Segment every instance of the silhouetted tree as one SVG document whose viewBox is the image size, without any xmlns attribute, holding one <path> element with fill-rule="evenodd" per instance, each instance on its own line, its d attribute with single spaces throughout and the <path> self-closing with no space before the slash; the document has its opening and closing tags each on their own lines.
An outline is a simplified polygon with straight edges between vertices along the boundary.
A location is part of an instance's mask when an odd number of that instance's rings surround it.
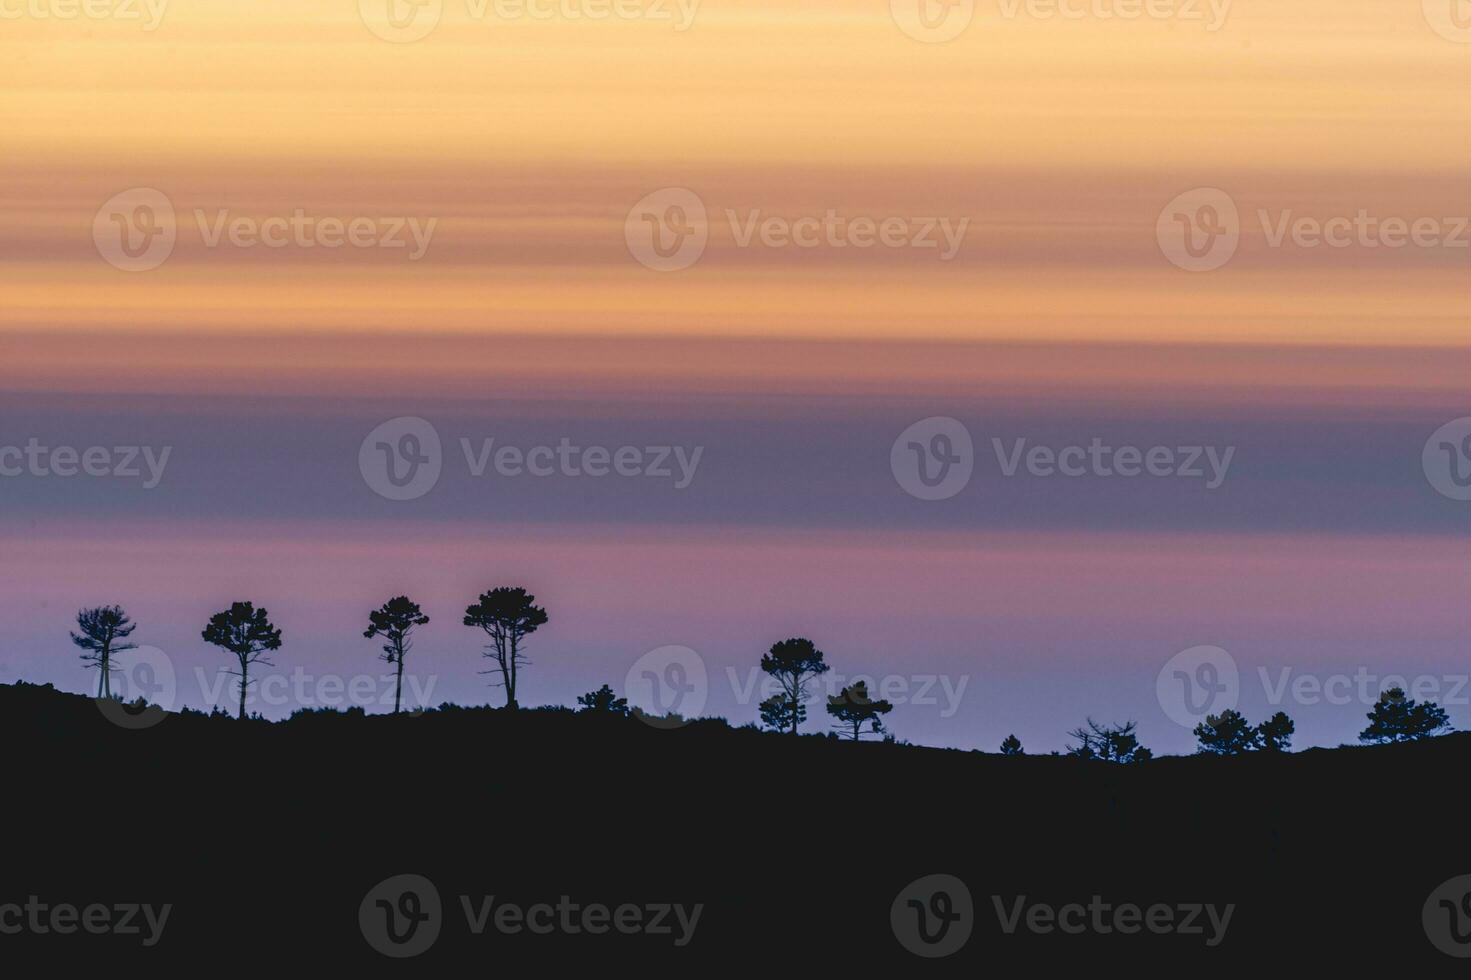
<svg viewBox="0 0 1471 980">
<path fill-rule="evenodd" d="M 1021 741 L 1013 734 L 1009 734 L 1003 741 L 1000 746 L 1001 754 L 1008 756 L 1025 754 Z"/>
<path fill-rule="evenodd" d="M 1207 716 L 1193 731 L 1199 742 L 1198 752 L 1209 754 L 1226 755 L 1237 755 L 1253 750 L 1257 745 L 1257 732 L 1241 714 L 1233 709 L 1226 709 L 1219 714 Z"/>
<path fill-rule="evenodd" d="M 598 689 L 577 697 L 578 703 L 584 707 L 584 711 L 596 714 L 610 714 L 621 716 L 628 714 L 628 704 L 627 699 L 618 697 L 609 685 L 605 683 Z"/>
<path fill-rule="evenodd" d="M 1279 711 L 1257 727 L 1256 733 L 1259 749 L 1264 752 L 1288 752 L 1295 729 L 1294 721 L 1283 712 Z"/>
<path fill-rule="evenodd" d="M 1403 690 L 1396 687 L 1382 693 L 1370 712 L 1366 716 L 1371 723 L 1358 736 L 1362 742 L 1399 742 L 1416 740 L 1432 736 L 1444 729 L 1450 729 L 1447 713 L 1435 703 L 1429 701 L 1418 703 L 1411 699 L 1407 699 Z"/>
<path fill-rule="evenodd" d="M 807 638 L 791 638 L 774 644 L 760 662 L 762 670 L 777 679 L 782 691 L 761 703 L 762 720 L 779 729 L 783 728 L 795 735 L 798 727 L 806 718 L 807 683 L 830 669 L 824 661 L 824 654 Z"/>
<path fill-rule="evenodd" d="M 759 706 L 759 712 L 762 723 L 776 731 L 785 731 L 793 727 L 805 718 L 805 710 L 798 711 L 798 706 L 785 695 L 778 693 L 762 701 Z"/>
<path fill-rule="evenodd" d="M 872 734 L 881 734 L 884 730 L 880 716 L 891 711 L 894 705 L 883 699 L 875 701 L 869 698 L 866 682 L 859 680 L 852 685 L 843 688 L 838 695 L 828 697 L 826 711 L 837 720 L 833 727 L 855 742 L 861 738 L 863 725 L 870 724 Z"/>
<path fill-rule="evenodd" d="M 264 653 L 281 648 L 281 631 L 273 626 L 265 609 L 254 609 L 252 602 L 234 602 L 230 609 L 216 614 L 210 619 L 202 634 L 204 640 L 225 650 L 236 657 L 239 665 L 239 719 L 245 719 L 245 704 L 248 681 L 248 667 L 255 662 L 271 666 L 272 662 L 264 659 Z"/>
<path fill-rule="evenodd" d="M 546 610 L 533 604 L 535 597 L 522 588 L 501 587 L 481 594 L 477 603 L 467 608 L 463 625 L 481 628 L 492 640 L 482 655 L 496 660 L 497 668 L 480 673 L 493 673 L 498 668 L 507 696 L 507 708 L 518 708 L 516 696 L 518 668 L 528 663 L 521 651 L 521 645 L 526 637 L 548 621 Z"/>
<path fill-rule="evenodd" d="M 381 659 L 396 666 L 396 683 L 394 713 L 399 713 L 400 707 L 405 654 L 412 649 L 412 633 L 416 627 L 428 624 L 430 620 L 428 616 L 423 614 L 419 605 L 402 595 L 389 600 L 377 610 L 370 612 L 370 625 L 364 633 L 365 639 L 380 635 L 385 639 Z"/>
<path fill-rule="evenodd" d="M 73 643 L 84 651 L 79 657 L 89 668 L 94 667 L 100 670 L 98 698 L 111 697 L 110 676 L 114 669 L 112 662 L 112 654 L 136 648 L 136 644 L 124 641 L 137 628 L 120 606 L 105 606 L 79 610 L 77 617 L 79 633 L 73 631 L 70 635 Z"/>
<path fill-rule="evenodd" d="M 1079 744 L 1067 746 L 1068 754 L 1074 757 L 1127 764 L 1143 762 L 1152 759 L 1152 752 L 1139 744 L 1135 733 L 1136 723 L 1132 721 L 1112 726 L 1100 725 L 1088 718 L 1085 726 L 1067 733 Z"/>
</svg>

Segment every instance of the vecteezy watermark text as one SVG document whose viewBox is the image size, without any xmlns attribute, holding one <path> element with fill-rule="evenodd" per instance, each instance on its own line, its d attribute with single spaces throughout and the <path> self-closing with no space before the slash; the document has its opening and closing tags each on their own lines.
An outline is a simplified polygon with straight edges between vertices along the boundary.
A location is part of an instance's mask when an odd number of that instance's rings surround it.
<svg viewBox="0 0 1471 980">
<path fill-rule="evenodd" d="M 80 907 L 70 903 L 48 903 L 31 894 L 25 903 L 0 903 L 0 935 L 70 935 L 79 932 L 96 935 L 138 936 L 143 947 L 155 947 L 161 939 L 173 906 L 167 903 L 157 907 L 149 903 L 91 903 Z"/>
<path fill-rule="evenodd" d="M 1471 675 L 1380 673 L 1366 666 L 1358 666 L 1353 672 L 1309 673 L 1290 666 L 1274 667 L 1259 666 L 1254 673 L 1266 704 L 1275 707 L 1288 703 L 1305 706 L 1358 704 L 1370 708 L 1384 693 L 1397 688 L 1416 701 L 1432 700 L 1443 706 L 1463 706 L 1471 704 L 1466 692 L 1471 683 Z M 1210 716 L 1236 708 L 1241 698 L 1242 673 L 1234 656 L 1221 647 L 1201 644 L 1176 653 L 1163 665 L 1156 678 L 1156 698 L 1167 717 L 1184 728 L 1193 728 Z"/>
<path fill-rule="evenodd" d="M 232 214 L 228 209 L 217 209 L 212 215 L 199 208 L 193 212 L 199 235 L 207 248 L 216 248 L 224 244 L 238 248 L 316 248 L 333 249 L 345 246 L 354 248 L 405 249 L 407 261 L 419 261 L 429 249 L 439 218 L 421 219 L 409 216 L 351 217 L 309 215 L 298 207 L 288 216 L 270 216 L 262 218 Z"/>
<path fill-rule="evenodd" d="M 793 247 L 807 249 L 820 247 L 865 249 L 870 247 L 937 249 L 940 262 L 954 259 L 963 242 L 970 219 L 962 217 L 954 221 L 947 217 L 909 217 L 891 216 L 878 219 L 865 216 L 849 217 L 840 214 L 834 209 L 827 209 L 820 218 L 816 216 L 787 217 L 763 214 L 760 208 L 746 210 L 744 214 L 731 209 L 724 210 L 732 238 L 738 247 L 747 248 L 756 243 L 769 248 Z"/>
<path fill-rule="evenodd" d="M 620 446 L 615 449 L 604 446 L 580 446 L 563 436 L 556 445 L 537 445 L 524 450 L 517 446 L 503 444 L 497 447 L 495 438 L 484 438 L 477 447 L 467 438 L 461 438 L 460 443 L 469 472 L 473 477 L 483 477 L 491 467 L 497 475 L 505 477 L 531 476 L 604 477 L 610 475 L 672 479 L 674 489 L 683 490 L 692 483 L 704 450 L 704 446 Z"/>
<path fill-rule="evenodd" d="M 528 21 L 638 21 L 673 25 L 674 32 L 683 33 L 693 25 L 701 0 L 464 0 L 464 18 L 475 22 Z M 446 0 L 358 0 L 359 15 L 366 27 L 377 37 L 393 43 L 411 43 L 425 38 L 437 28 L 444 14 Z"/>
<path fill-rule="evenodd" d="M 970 679 L 969 675 L 952 676 L 935 674 L 887 675 L 877 677 L 867 674 L 845 675 L 829 670 L 813 682 L 814 701 L 821 703 L 823 697 L 835 697 L 847 686 L 864 683 L 872 698 L 886 700 L 896 706 L 907 704 L 918 707 L 941 707 L 938 717 L 948 719 L 956 714 Z M 776 679 L 754 667 L 748 668 L 743 681 L 735 667 L 726 667 L 726 674 L 736 703 L 742 705 L 756 704 L 782 692 L 782 687 Z"/>
<path fill-rule="evenodd" d="M 954 259 L 963 245 L 970 217 L 845 215 L 830 207 L 818 214 L 790 216 L 768 214 L 760 208 L 728 209 L 723 209 L 731 243 L 737 248 L 802 249 L 912 249 L 933 252 L 943 263 Z M 703 199 L 689 188 L 665 187 L 646 195 L 629 210 L 624 227 L 625 242 L 632 257 L 647 268 L 661 272 L 679 271 L 695 264 L 704 253 L 710 236 L 710 221 Z"/>
<path fill-rule="evenodd" d="M 1041 21 L 1079 21 L 1083 20 L 1126 21 L 1148 20 L 1200 24 L 1207 33 L 1218 32 L 1225 24 L 1234 0 L 996 0 L 999 13 L 1004 20 L 1013 21 L 1024 18 Z M 890 0 L 891 17 L 902 32 L 915 40 L 927 43 L 942 43 L 956 39 L 970 26 L 979 3 L 975 0 Z"/>
<path fill-rule="evenodd" d="M 155 31 L 161 24 L 171 0 L 0 0 L 0 20 L 17 20 L 24 19 L 68 21 L 83 18 L 94 21 L 110 20 L 122 22 L 141 21 L 141 29 L 147 32 Z"/>
<path fill-rule="evenodd" d="M 1264 242 L 1269 249 L 1351 249 L 1396 251 L 1407 248 L 1460 250 L 1471 247 L 1471 215 L 1385 215 L 1360 206 L 1351 213 L 1305 214 L 1291 208 L 1257 208 L 1255 215 Z M 1231 261 L 1237 251 L 1243 231 L 1243 223 L 1235 201 L 1224 189 L 1201 186 L 1178 195 L 1161 210 L 1156 223 L 1157 243 L 1167 260 L 1186 271 L 1203 272 L 1217 270 Z"/>
<path fill-rule="evenodd" d="M 32 437 L 22 446 L 0 446 L 0 477 L 10 478 L 28 476 L 39 478 L 84 476 L 95 478 L 140 479 L 143 489 L 155 489 L 161 482 L 172 451 L 171 445 L 158 448 L 147 446 L 95 446 L 80 448 L 70 445 L 44 446 L 37 437 Z"/>
<path fill-rule="evenodd" d="M 1215 490 L 1224 482 L 1235 451 L 1235 446 L 1152 446 L 1145 449 L 1133 445 L 1110 446 L 1097 436 L 1086 445 L 1068 445 L 1056 448 L 1044 445 L 1029 445 L 1025 438 L 1013 439 L 1009 448 L 999 437 L 991 440 L 1001 473 L 1007 477 L 1015 477 L 1024 464 L 1027 474 L 1036 477 L 1062 476 L 1069 477 L 1097 476 L 1130 478 L 1142 476 L 1204 479 L 1206 489 Z"/>
<path fill-rule="evenodd" d="M 1206 490 L 1216 490 L 1225 482 L 1237 447 L 1200 444 L 1186 445 L 1114 445 L 1097 436 L 1084 443 L 1056 445 L 1034 444 L 1024 437 L 1006 439 L 992 436 L 991 445 L 1001 477 L 1014 478 L 1024 473 L 1033 478 L 1063 477 L 1068 478 L 1179 478 L 1201 480 Z M 909 494 L 923 500 L 942 500 L 957 494 L 968 484 L 976 464 L 974 445 L 968 428 L 954 417 L 934 416 L 909 425 L 891 445 L 890 466 L 897 483 Z"/>
<path fill-rule="evenodd" d="M 298 207 L 288 215 L 240 215 L 225 207 L 211 212 L 198 207 L 193 210 L 194 225 L 203 248 L 334 250 L 344 248 L 401 251 L 409 262 L 422 259 L 430 247 L 439 219 L 408 216 L 347 216 L 312 214 Z M 107 263 L 125 272 L 143 272 L 158 268 L 168 260 L 177 244 L 181 222 L 170 197 L 156 188 L 136 187 L 120 192 L 102 204 L 94 216 L 92 234 L 97 251 Z"/>
<path fill-rule="evenodd" d="M 1200 937 L 1207 947 L 1216 947 L 1224 940 L 1236 907 L 1232 904 L 1154 902 L 1147 904 L 1107 901 L 1102 894 L 1092 894 L 1088 900 L 1058 904 L 1029 900 L 1027 895 L 1004 896 L 994 893 L 990 898 L 1001 933 L 1010 936 L 1022 930 L 1036 934 L 1101 935 L 1168 934 Z M 965 945 L 974 929 L 976 912 L 970 892 L 963 880 L 948 874 L 931 874 L 915 880 L 899 892 L 890 908 L 891 929 L 901 946 L 920 957 L 937 958 L 950 955 Z"/>
<path fill-rule="evenodd" d="M 992 903 L 1003 932 L 1011 936 L 1020 928 L 1039 935 L 1057 932 L 1074 935 L 1089 933 L 1100 935 L 1118 934 L 1127 935 L 1145 932 L 1156 935 L 1201 936 L 1206 947 L 1217 947 L 1224 938 L 1235 910 L 1235 904 L 1227 904 L 1220 908 L 1211 903 L 1153 903 L 1146 906 L 1127 902 L 1113 904 L 1095 893 L 1086 904 L 1078 902 L 1055 905 L 1043 902 L 1028 902 L 1026 895 L 1016 896 L 1008 902 L 999 895 L 992 895 Z"/>
<path fill-rule="evenodd" d="M 504 478 L 639 478 L 668 481 L 676 491 L 687 489 L 694 481 L 705 447 L 667 444 L 623 445 L 582 445 L 565 436 L 557 442 L 524 446 L 498 442 L 497 437 L 459 438 L 459 444 L 469 478 L 484 478 L 491 474 Z M 438 430 L 424 418 L 406 416 L 388 420 L 369 433 L 359 448 L 359 467 L 364 480 L 375 493 L 392 500 L 412 500 L 427 494 L 438 482 L 444 467 L 444 452 Z"/>
<path fill-rule="evenodd" d="M 691 941 L 704 907 L 700 902 L 688 907 L 680 903 L 619 904 L 615 907 L 596 902 L 585 904 L 572 901 L 568 895 L 561 895 L 556 904 L 540 903 L 525 905 L 498 900 L 492 895 L 483 896 L 473 902 L 470 895 L 460 895 L 460 901 L 470 933 L 481 936 L 489 927 L 501 934 L 513 935 L 524 932 L 536 935 L 575 935 L 580 934 L 599 935 L 611 932 L 627 935 L 669 936 L 676 947 L 684 947 Z"/>
<path fill-rule="evenodd" d="M 587 935 L 641 935 L 669 941 L 681 948 L 691 943 L 705 906 L 701 903 L 622 903 L 612 906 L 598 902 L 579 902 L 564 893 L 554 902 L 519 903 L 492 895 L 458 895 L 468 934 L 479 937 L 489 931 L 508 936 Z M 359 926 L 370 947 L 387 956 L 401 959 L 418 955 L 430 948 L 441 933 L 447 919 L 437 887 L 421 874 L 400 874 L 384 880 L 368 891 L 359 906 Z"/>
<path fill-rule="evenodd" d="M 247 709 L 291 707 L 296 708 L 391 707 L 395 704 L 397 678 L 394 673 L 349 675 L 313 674 L 298 666 L 288 674 L 275 672 L 252 675 L 246 693 L 245 704 Z M 222 670 L 211 673 L 200 667 L 195 667 L 195 679 L 205 704 L 210 707 L 231 707 L 238 703 L 238 674 Z M 428 705 L 439 676 L 432 674 L 422 679 L 410 671 L 403 676 L 403 700 L 408 705 Z"/>
<path fill-rule="evenodd" d="M 1089 19 L 1130 21 L 1135 20 L 1171 20 L 1189 24 L 1199 23 L 1207 33 L 1217 32 L 1224 26 L 1231 10 L 1233 0 L 998 0 L 999 9 L 1004 19 L 1013 20 L 1023 16 L 1039 20 L 1063 20 L 1076 21 Z"/>
</svg>

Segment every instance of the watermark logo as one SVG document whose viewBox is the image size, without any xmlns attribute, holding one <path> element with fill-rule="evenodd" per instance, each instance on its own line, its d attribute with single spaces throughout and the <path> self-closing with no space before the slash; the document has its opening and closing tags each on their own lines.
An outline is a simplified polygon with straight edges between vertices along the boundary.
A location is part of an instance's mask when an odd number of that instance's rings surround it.
<svg viewBox="0 0 1471 980">
<path fill-rule="evenodd" d="M 394 43 L 410 43 L 423 39 L 438 26 L 443 10 L 443 0 L 358 0 L 359 15 L 366 27 L 379 38 Z"/>
<path fill-rule="evenodd" d="M 397 958 L 407 958 L 419 955 L 429 949 L 438 938 L 443 922 L 443 912 L 439 893 L 431 881 L 418 874 L 400 874 L 386 879 L 376 885 L 367 893 L 359 907 L 359 924 L 364 938 L 372 948 L 386 956 Z"/>
<path fill-rule="evenodd" d="M 1192 729 L 1207 717 L 1237 706 L 1240 690 L 1239 670 L 1234 659 L 1226 650 L 1215 646 L 1202 645 L 1189 648 L 1174 655 L 1157 674 L 1156 689 L 1157 701 L 1168 718 L 1181 726 Z"/>
<path fill-rule="evenodd" d="M 709 690 L 708 673 L 702 657 L 691 648 L 679 645 L 666 645 L 647 652 L 632 665 L 625 676 L 624 695 L 636 716 L 654 727 L 667 728 L 679 727 L 700 715 L 705 706 Z"/>
<path fill-rule="evenodd" d="M 890 0 L 890 11 L 892 19 L 901 31 L 910 38 L 925 43 L 943 43 L 953 40 L 965 31 L 972 21 L 975 11 L 975 0 Z"/>
<path fill-rule="evenodd" d="M 386 499 L 397 501 L 413 500 L 425 495 L 436 485 L 442 472 L 443 456 L 439 434 L 432 424 L 423 418 L 409 416 L 391 419 L 376 427 L 362 442 L 359 453 L 360 472 L 369 488 Z"/>
<path fill-rule="evenodd" d="M 657 190 L 640 199 L 628 213 L 624 228 L 625 242 L 632 257 L 645 267 L 658 272 L 679 271 L 690 267 L 700 259 L 708 242 L 709 230 L 707 213 L 703 202 L 699 196 L 687 188 L 670 187 Z"/>
<path fill-rule="evenodd" d="M 1240 224 L 1239 213 L 1233 200 L 1225 191 L 1211 187 L 1201 187 L 1184 192 L 1170 201 L 1159 214 L 1156 226 L 1156 237 L 1163 255 L 1175 266 L 1190 272 L 1212 271 L 1225 265 L 1234 256 L 1240 240 Z"/>
<path fill-rule="evenodd" d="M 1471 416 L 1451 420 L 1440 427 L 1429 437 L 1422 451 L 1422 469 L 1430 485 L 1443 496 L 1460 501 L 1471 500 Z"/>
<path fill-rule="evenodd" d="M 1471 875 L 1461 875 L 1447 880 L 1437 887 L 1426 900 L 1422 910 L 1422 923 L 1429 941 L 1441 952 L 1456 958 L 1471 958 Z"/>
<path fill-rule="evenodd" d="M 171 201 L 161 191 L 151 188 L 138 187 L 126 190 L 112 197 L 99 208 L 94 218 L 92 233 L 95 246 L 103 259 L 116 268 L 128 272 L 140 272 L 152 270 L 163 264 L 172 252 L 177 240 L 177 217 Z"/>
<path fill-rule="evenodd" d="M 899 486 L 912 496 L 929 501 L 948 499 L 961 492 L 969 482 L 974 468 L 974 448 L 970 433 L 963 423 L 951 417 L 935 416 L 913 423 L 900 434 L 891 447 L 890 463 L 892 472 Z"/>
<path fill-rule="evenodd" d="M 1471 0 L 1422 0 L 1423 13 L 1432 30 L 1442 38 L 1454 43 L 1471 44 Z"/>
<path fill-rule="evenodd" d="M 99 710 L 111 722 L 121 728 L 135 730 L 150 728 L 162 722 L 175 707 L 177 700 L 177 680 L 172 659 L 159 648 L 145 645 L 119 654 L 120 664 L 114 668 L 109 681 L 113 696 L 95 699 Z"/>
<path fill-rule="evenodd" d="M 924 958 L 938 958 L 950 955 L 962 948 L 970 937 L 974 924 L 974 909 L 971 895 L 964 882 L 949 874 L 932 874 L 913 881 L 900 892 L 891 905 L 890 914 L 891 927 L 898 942 L 908 951 Z"/>
</svg>

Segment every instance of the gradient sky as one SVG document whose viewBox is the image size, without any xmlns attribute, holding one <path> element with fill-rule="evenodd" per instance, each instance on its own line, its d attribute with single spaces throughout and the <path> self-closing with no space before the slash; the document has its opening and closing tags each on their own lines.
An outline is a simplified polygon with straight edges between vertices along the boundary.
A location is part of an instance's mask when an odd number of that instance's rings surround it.
<svg viewBox="0 0 1471 980">
<path fill-rule="evenodd" d="M 1010 731 L 1036 752 L 1058 748 L 1081 718 L 1137 719 L 1146 745 L 1176 753 L 1194 745 L 1156 702 L 1155 676 L 1175 652 L 1204 643 L 1228 649 L 1242 669 L 1241 707 L 1253 720 L 1279 707 L 1298 719 L 1299 746 L 1352 741 L 1369 705 L 1270 704 L 1259 674 L 1435 677 L 1457 727 L 1471 726 L 1464 629 L 1471 505 L 1436 494 L 1420 465 L 1424 442 L 1444 422 L 1467 415 L 1469 247 L 1274 247 L 1257 213 L 1440 220 L 1471 214 L 1471 48 L 1432 29 L 1435 2 L 1234 2 L 1223 22 L 1043 18 L 982 1 L 965 33 L 944 44 L 912 40 L 882 2 L 703 0 L 685 31 L 668 20 L 474 17 L 465 0 L 446 0 L 438 27 L 412 44 L 380 40 L 349 1 L 173 0 L 154 31 L 120 19 L 0 19 L 0 115 L 8 156 L 0 209 L 0 444 L 172 447 L 160 486 L 110 478 L 0 477 L 0 675 L 89 689 L 65 632 L 78 605 L 122 602 L 175 665 L 182 703 L 203 704 L 197 674 L 224 664 L 197 636 L 207 616 L 238 598 L 267 606 L 287 636 L 276 671 L 338 676 L 381 673 L 362 631 L 369 607 L 407 591 L 434 617 L 409 665 L 439 700 L 498 703 L 459 613 L 483 588 L 525 583 L 549 609 L 520 699 L 555 704 L 623 676 L 646 650 L 679 643 L 699 651 L 712 676 L 708 710 L 745 723 L 757 709 L 735 689 L 773 640 L 810 635 L 841 675 L 967 678 L 957 707 L 901 705 L 890 728 L 915 742 L 992 749 Z M 1116 444 L 1236 446 L 1228 480 L 1214 491 L 1193 480 L 1002 477 L 990 440 L 1083 445 L 1095 437 Z M 515 444 L 703 446 L 697 478 L 681 491 L 658 479 L 471 478 L 458 439 Z M 210 246 L 194 212 L 265 220 L 300 210 L 313 217 L 434 220 L 428 251 Z M 823 216 L 969 220 L 956 256 L 910 248 L 742 246 L 724 215 Z M 396 503 L 373 493 L 358 469 L 358 446 L 377 424 L 404 415 L 429 419 L 445 442 L 445 474 L 424 498 Z M 929 415 L 963 420 L 978 449 L 972 483 L 949 501 L 915 500 L 895 482 L 888 453 L 900 431 Z M 689 188 L 709 212 L 709 242 L 697 264 L 672 273 L 649 270 L 631 257 L 624 221 L 640 199 L 663 188 Z M 1240 210 L 1240 246 L 1223 268 L 1191 274 L 1166 260 L 1155 227 L 1168 201 L 1195 187 L 1220 188 Z M 163 192 L 178 214 L 177 244 L 157 269 L 124 273 L 100 255 L 93 220 L 112 196 L 139 186 Z"/>
</svg>

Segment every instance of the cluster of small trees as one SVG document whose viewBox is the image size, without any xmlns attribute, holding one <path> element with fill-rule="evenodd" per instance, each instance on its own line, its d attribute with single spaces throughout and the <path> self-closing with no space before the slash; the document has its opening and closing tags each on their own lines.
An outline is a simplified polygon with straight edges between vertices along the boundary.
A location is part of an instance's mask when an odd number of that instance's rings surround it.
<svg viewBox="0 0 1471 980">
<path fill-rule="evenodd" d="M 1228 708 L 1217 715 L 1210 715 L 1192 731 L 1199 741 L 1199 752 L 1204 754 L 1235 755 L 1251 751 L 1281 752 L 1289 750 L 1295 727 L 1293 721 L 1283 712 L 1279 711 L 1266 721 L 1253 728 L 1240 712 Z"/>
<path fill-rule="evenodd" d="M 1066 747 L 1066 753 L 1052 752 L 1052 756 L 1063 754 L 1074 758 L 1123 764 L 1143 763 L 1153 758 L 1152 751 L 1138 742 L 1135 722 L 1131 721 L 1114 725 L 1099 724 L 1089 717 L 1082 726 L 1067 733 L 1072 741 Z M 1000 743 L 1001 755 L 1018 756 L 1026 754 L 1021 742 L 1013 732 Z"/>
<path fill-rule="evenodd" d="M 1407 698 L 1403 689 L 1397 687 L 1384 692 L 1366 716 L 1370 723 L 1359 735 L 1360 741 L 1380 743 L 1414 741 L 1434 736 L 1451 728 L 1446 711 L 1433 702 L 1418 702 Z"/>
<path fill-rule="evenodd" d="M 519 669 L 528 664 L 524 649 L 525 639 L 548 621 L 547 613 L 523 587 L 499 587 L 483 593 L 464 613 L 463 625 L 481 630 L 489 640 L 481 654 L 494 665 L 481 673 L 499 675 L 492 683 L 505 689 L 509 709 L 519 707 L 516 695 Z M 806 720 L 811 683 L 830 669 L 824 654 L 810 639 L 798 637 L 776 642 L 760 660 L 761 669 L 774 678 L 780 690 L 759 704 L 760 720 L 772 730 L 794 734 Z M 282 646 L 281 630 L 273 625 L 266 609 L 237 601 L 208 620 L 201 638 L 232 656 L 238 669 L 238 717 L 244 719 L 249 669 L 254 664 L 273 665 L 265 656 Z M 1288 752 L 1296 726 L 1281 710 L 1254 727 L 1237 710 L 1229 709 L 1208 717 L 1194 729 L 1199 753 L 1221 755 Z M 122 608 L 116 605 L 81 609 L 72 638 L 86 667 L 99 670 L 98 698 L 112 698 L 110 679 L 117 655 L 137 647 L 128 639 L 137 627 Z M 1358 739 L 1376 743 L 1412 741 L 1435 735 L 1450 728 L 1446 711 L 1435 703 L 1410 700 L 1399 687 L 1381 693 Z M 418 603 L 398 595 L 371 612 L 364 638 L 383 638 L 381 658 L 396 669 L 394 712 L 400 712 L 404 662 L 412 648 L 415 629 L 431 622 Z M 1134 722 L 1103 726 L 1088 718 L 1084 726 L 1070 731 L 1066 754 L 1078 758 L 1126 764 L 1149 761 L 1153 752 L 1139 743 Z M 826 710 L 840 736 L 856 741 L 866 734 L 885 735 L 882 717 L 894 708 L 888 700 L 872 698 L 861 679 L 826 698 Z M 629 714 L 628 702 L 606 685 L 576 699 L 586 712 Z M 1003 755 L 1024 755 L 1021 741 L 1012 733 L 999 746 Z"/>
<path fill-rule="evenodd" d="M 800 725 L 806 721 L 811 682 L 830 670 L 824 654 L 810 639 L 797 637 L 775 643 L 760 661 L 761 668 L 775 679 L 779 690 L 759 704 L 760 721 L 775 731 L 796 734 Z M 893 709 L 891 701 L 870 698 L 865 681 L 859 680 L 826 698 L 826 711 L 833 719 L 833 729 L 842 737 L 856 741 L 869 734 L 880 735 L 885 733 L 882 717 Z M 625 698 L 618 698 L 609 686 L 604 684 L 601 688 L 578 697 L 577 701 L 585 711 L 597 713 L 629 714 L 630 709 Z"/>
<path fill-rule="evenodd" d="M 1285 713 L 1279 711 L 1266 721 L 1254 727 L 1237 711 L 1229 709 L 1209 717 L 1194 729 L 1201 754 L 1237 755 L 1255 751 L 1268 752 L 1283 752 L 1289 749 L 1296 725 Z M 1361 742 L 1382 743 L 1413 741 L 1434 736 L 1450 728 L 1446 711 L 1432 701 L 1420 702 L 1407 698 L 1403 689 L 1395 687 L 1383 692 L 1366 716 L 1369 723 L 1358 736 Z"/>
<path fill-rule="evenodd" d="M 1250 752 L 1281 753 L 1290 749 L 1295 723 L 1281 710 L 1260 724 L 1253 727 L 1239 711 L 1229 709 L 1208 717 L 1193 730 L 1200 754 L 1238 755 Z M 1382 693 L 1368 714 L 1369 724 L 1359 735 L 1360 741 L 1377 743 L 1413 741 L 1434 736 L 1450 729 L 1447 712 L 1433 702 L 1417 702 L 1407 698 L 1402 688 L 1392 688 Z M 1138 743 L 1133 721 L 1120 725 L 1100 725 L 1089 718 L 1085 725 L 1068 733 L 1075 743 L 1067 746 L 1067 755 L 1079 758 L 1122 763 L 1144 762 L 1152 758 L 1152 752 Z M 1009 734 L 999 746 L 1002 755 L 1025 755 L 1022 744 L 1015 734 Z"/>
</svg>

